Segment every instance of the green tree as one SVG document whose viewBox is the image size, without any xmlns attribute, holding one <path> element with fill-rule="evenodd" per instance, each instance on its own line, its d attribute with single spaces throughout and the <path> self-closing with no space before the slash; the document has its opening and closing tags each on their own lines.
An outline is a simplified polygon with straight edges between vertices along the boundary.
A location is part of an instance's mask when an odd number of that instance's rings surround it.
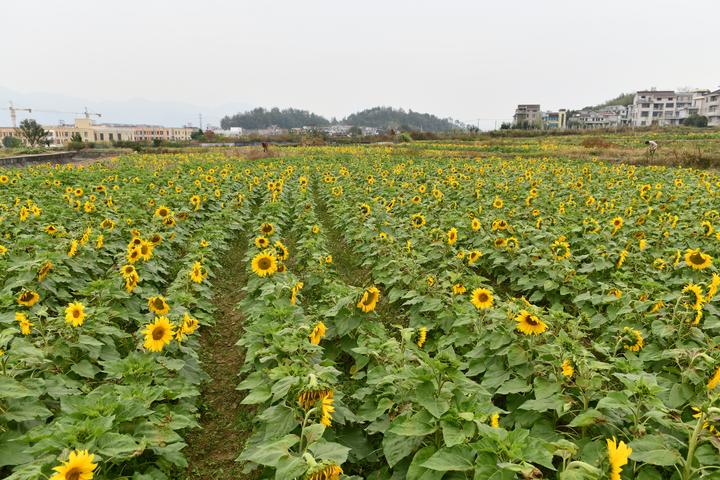
<svg viewBox="0 0 720 480">
<path fill-rule="evenodd" d="M 682 123 L 687 126 L 698 127 L 707 127 L 708 123 L 708 118 L 704 116 L 696 114 L 692 114 L 687 118 Z"/>
<path fill-rule="evenodd" d="M 2 145 L 6 148 L 18 148 L 22 146 L 22 141 L 18 138 L 11 136 L 5 136 L 2 140 Z"/>
<path fill-rule="evenodd" d="M 21 122 L 18 130 L 21 136 L 26 139 L 29 145 L 33 147 L 43 142 L 49 134 L 40 124 L 33 119 L 26 119 Z"/>
<path fill-rule="evenodd" d="M 73 150 L 79 150 L 83 149 L 85 145 L 83 141 L 82 137 L 79 132 L 74 132 L 76 133 L 73 133 L 68 144 L 68 149 Z"/>
</svg>

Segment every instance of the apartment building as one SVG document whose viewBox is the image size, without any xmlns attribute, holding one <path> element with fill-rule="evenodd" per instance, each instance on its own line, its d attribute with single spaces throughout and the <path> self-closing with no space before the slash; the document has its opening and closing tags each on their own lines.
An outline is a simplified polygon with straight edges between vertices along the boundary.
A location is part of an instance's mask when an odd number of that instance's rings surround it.
<svg viewBox="0 0 720 480">
<path fill-rule="evenodd" d="M 83 142 L 110 143 L 117 141 L 151 141 L 157 139 L 165 141 L 190 141 L 192 133 L 197 129 L 187 127 L 175 128 L 147 125 L 133 125 L 95 124 L 90 118 L 77 118 L 73 125 L 44 126 L 49 133 L 47 139 L 51 146 L 63 146 L 70 142 L 74 134 L 79 134 Z M 0 131 L 0 138 L 7 136 L 19 136 L 14 128 L 2 127 Z"/>
<path fill-rule="evenodd" d="M 708 118 L 708 125 L 715 126 L 720 126 L 720 89 L 713 91 L 707 91 L 697 92 L 693 100 L 693 106 L 697 114 Z"/>
<path fill-rule="evenodd" d="M 666 126 L 681 125 L 686 118 L 696 111 L 694 104 L 694 98 L 698 92 L 679 92 L 660 90 L 644 90 L 636 92 L 633 100 L 632 109 L 632 125 L 637 126 L 649 126 L 653 125 L 662 126 Z"/>
<path fill-rule="evenodd" d="M 560 109 L 557 111 L 547 111 L 542 113 L 542 124 L 544 129 L 565 129 L 567 126 L 567 113 L 566 109 Z"/>
<path fill-rule="evenodd" d="M 515 111 L 513 118 L 513 124 L 516 126 L 526 128 L 541 128 L 542 124 L 542 113 L 539 104 L 519 104 Z"/>
<path fill-rule="evenodd" d="M 632 112 L 632 108 L 619 105 L 614 105 L 593 109 L 584 109 L 574 114 L 568 122 L 569 127 L 574 128 L 588 129 L 605 128 L 616 128 L 629 125 L 631 121 Z"/>
</svg>

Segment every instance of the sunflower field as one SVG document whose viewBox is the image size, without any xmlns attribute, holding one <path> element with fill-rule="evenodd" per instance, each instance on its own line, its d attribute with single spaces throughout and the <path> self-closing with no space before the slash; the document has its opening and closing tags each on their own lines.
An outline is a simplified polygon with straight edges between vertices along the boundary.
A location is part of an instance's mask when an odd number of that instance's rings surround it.
<svg viewBox="0 0 720 480">
<path fill-rule="evenodd" d="M 237 338 L 243 364 L 232 372 L 252 420 L 244 426 L 249 436 L 237 457 L 247 479 L 399 479 L 422 480 L 555 478 L 566 479 L 720 479 L 720 274 L 720 176 L 716 171 L 634 165 L 558 157 L 551 143 L 538 155 L 498 155 L 441 143 L 404 146 L 293 147 L 280 149 L 278 157 L 248 161 L 219 154 L 133 155 L 89 167 L 49 166 L 0 173 L 0 475 L 12 479 L 88 480 L 93 478 L 146 480 L 184 478 L 187 434 L 197 427 L 204 375 L 198 338 L 217 323 L 212 284 L 228 250 L 241 243 L 247 280 L 233 287 L 244 293 L 236 308 L 244 318 L 242 332 L 215 331 Z"/>
</svg>

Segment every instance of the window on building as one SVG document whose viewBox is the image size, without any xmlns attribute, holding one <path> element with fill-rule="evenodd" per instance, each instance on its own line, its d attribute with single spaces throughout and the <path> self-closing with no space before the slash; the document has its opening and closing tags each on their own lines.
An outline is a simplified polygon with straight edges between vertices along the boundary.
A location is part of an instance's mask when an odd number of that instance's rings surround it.
<svg viewBox="0 0 720 480">
<path fill-rule="evenodd" d="M 100 141 L 104 141 L 104 133 L 100 133 Z"/>
<path fill-rule="evenodd" d="M 663 104 L 661 103 L 655 103 L 653 106 L 653 108 L 657 109 L 661 109 L 663 108 Z"/>
<path fill-rule="evenodd" d="M 640 106 L 643 108 L 650 108 L 650 103 L 644 103 Z"/>
<path fill-rule="evenodd" d="M 649 116 L 649 112 L 645 111 L 644 111 L 642 112 L 641 113 L 641 117 L 647 117 Z"/>
<path fill-rule="evenodd" d="M 122 136 L 121 133 L 118 133 L 117 136 L 118 141 L 121 141 L 122 140 Z"/>
<path fill-rule="evenodd" d="M 674 108 L 674 104 L 672 103 L 666 103 L 665 106 L 667 108 Z"/>
<path fill-rule="evenodd" d="M 109 141 L 113 141 L 113 133 L 109 133 Z"/>
</svg>

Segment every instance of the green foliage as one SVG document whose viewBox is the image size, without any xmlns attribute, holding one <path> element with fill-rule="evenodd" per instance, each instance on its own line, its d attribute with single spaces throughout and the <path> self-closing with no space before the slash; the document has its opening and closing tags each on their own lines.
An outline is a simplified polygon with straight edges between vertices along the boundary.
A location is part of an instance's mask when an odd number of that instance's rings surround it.
<svg viewBox="0 0 720 480">
<path fill-rule="evenodd" d="M 458 125 L 451 119 L 448 118 L 442 119 L 431 114 L 415 112 L 411 110 L 395 109 L 391 107 L 374 107 L 350 115 L 341 122 L 348 125 L 372 127 L 381 129 L 420 130 L 432 132 L 443 132 L 458 129 Z"/>
<path fill-rule="evenodd" d="M 708 118 L 704 116 L 696 114 L 692 114 L 682 122 L 685 126 L 698 127 L 702 128 L 707 127 L 708 123 Z"/>
<path fill-rule="evenodd" d="M 11 136 L 5 136 L 2 140 L 2 145 L 6 148 L 18 148 L 22 146 L 22 141 L 18 138 Z"/>
<path fill-rule="evenodd" d="M 49 132 L 45 131 L 43 127 L 33 119 L 25 119 L 20 124 L 18 131 L 19 133 L 28 143 L 32 147 L 44 142 L 49 134 Z"/>
<path fill-rule="evenodd" d="M 273 125 L 283 129 L 298 128 L 305 126 L 326 126 L 331 123 L 323 117 L 305 110 L 290 108 L 280 110 L 277 106 L 270 110 L 260 107 L 243 113 L 239 113 L 230 117 L 226 116 L 221 121 L 221 125 L 223 129 L 227 129 L 231 127 L 241 127 L 245 129 L 260 129 L 267 128 Z"/>
</svg>

